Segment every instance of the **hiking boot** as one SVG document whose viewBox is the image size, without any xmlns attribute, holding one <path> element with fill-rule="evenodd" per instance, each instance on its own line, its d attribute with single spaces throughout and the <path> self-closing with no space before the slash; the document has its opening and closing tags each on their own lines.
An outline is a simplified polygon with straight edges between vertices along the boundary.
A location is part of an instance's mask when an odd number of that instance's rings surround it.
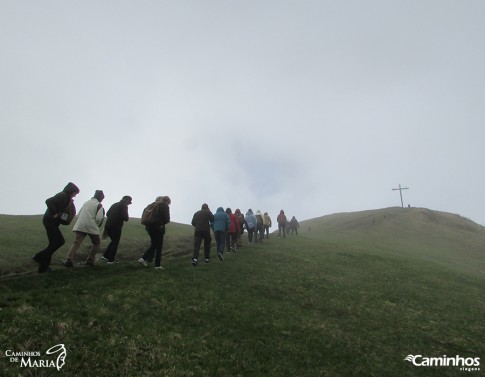
<svg viewBox="0 0 485 377">
<path fill-rule="evenodd" d="M 205 261 L 205 263 L 210 263 L 210 259 L 207 258 L 203 261 Z"/>
<path fill-rule="evenodd" d="M 120 262 L 116 260 L 113 261 L 108 261 L 107 264 L 109 265 L 113 264 L 117 264 Z"/>
<path fill-rule="evenodd" d="M 224 260 L 223 255 L 220 253 L 218 253 L 218 257 L 222 262 Z"/>
<path fill-rule="evenodd" d="M 198 264 L 198 260 L 195 258 L 193 258 L 192 260 L 192 264 L 195 268 Z"/>
<path fill-rule="evenodd" d="M 159 267 L 155 267 L 155 270 L 163 270 L 165 269 L 161 266 L 157 266 Z"/>
<path fill-rule="evenodd" d="M 64 266 L 70 268 L 74 266 L 73 262 L 71 261 L 73 260 L 67 259 L 64 264 Z"/>
<path fill-rule="evenodd" d="M 146 267 L 148 267 L 147 263 L 146 262 L 143 258 L 139 258 L 138 261 L 139 263 Z"/>
<path fill-rule="evenodd" d="M 109 262 L 108 258 L 104 257 L 106 256 L 101 256 L 101 259 L 107 262 Z"/>
</svg>

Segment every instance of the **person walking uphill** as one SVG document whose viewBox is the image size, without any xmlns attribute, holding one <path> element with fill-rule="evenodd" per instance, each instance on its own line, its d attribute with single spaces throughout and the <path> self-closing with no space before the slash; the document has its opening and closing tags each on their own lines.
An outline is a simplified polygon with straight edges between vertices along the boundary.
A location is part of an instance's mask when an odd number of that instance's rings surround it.
<svg viewBox="0 0 485 377">
<path fill-rule="evenodd" d="M 253 245 L 252 240 L 253 242 L 253 235 L 256 229 L 257 224 L 257 220 L 255 215 L 253 213 L 252 209 L 249 209 L 246 214 L 245 219 L 245 221 L 248 233 L 248 237 L 249 245 L 251 246 Z"/>
<path fill-rule="evenodd" d="M 289 228 L 290 230 L 292 236 L 294 232 L 298 235 L 298 229 L 300 226 L 295 216 L 293 216 L 289 223 Z"/>
<path fill-rule="evenodd" d="M 92 243 L 85 265 L 94 266 L 96 253 L 99 251 L 100 243 L 100 227 L 104 220 L 104 209 L 101 203 L 105 197 L 102 190 L 97 190 L 92 198 L 84 203 L 79 213 L 79 216 L 73 228 L 75 234 L 75 239 L 69 251 L 68 256 L 64 264 L 65 267 L 73 267 L 77 257 L 77 252 L 86 236 L 89 236 Z"/>
<path fill-rule="evenodd" d="M 263 242 L 264 234 L 264 224 L 263 215 L 262 215 L 260 210 L 256 210 L 256 220 L 255 239 L 255 243 L 261 243 Z"/>
<path fill-rule="evenodd" d="M 268 213 L 269 212 L 265 212 L 263 216 L 264 228 L 264 232 L 267 240 L 269 237 L 269 229 L 272 227 L 272 223 L 271 218 Z"/>
<path fill-rule="evenodd" d="M 242 248 L 242 236 L 244 233 L 244 228 L 248 226 L 247 225 L 245 220 L 245 216 L 241 213 L 240 209 L 236 209 L 235 214 L 235 216 L 238 222 L 239 226 L 239 231 L 238 231 L 236 244 L 238 249 Z"/>
<path fill-rule="evenodd" d="M 224 252 L 224 249 L 226 241 L 226 235 L 229 230 L 230 226 L 230 219 L 228 214 L 224 211 L 223 207 L 219 207 L 216 212 L 214 216 L 214 221 L 212 225 L 212 229 L 213 229 L 216 241 L 216 249 L 218 258 L 222 261 L 224 260 L 223 256 Z"/>
<path fill-rule="evenodd" d="M 286 238 L 286 228 L 287 218 L 283 210 L 280 210 L 280 212 L 278 216 L 277 215 L 278 231 L 278 238 L 281 238 L 281 233 L 283 233 L 283 238 Z"/>
<path fill-rule="evenodd" d="M 165 230 L 165 225 L 170 222 L 170 211 L 169 206 L 172 202 L 168 196 L 161 196 L 156 198 L 155 202 L 151 204 L 144 210 L 141 221 L 150 237 L 151 244 L 142 257 L 138 259 L 139 263 L 148 268 L 147 261 L 151 261 L 155 256 L 155 270 L 163 270 L 161 264 L 161 260 Z M 150 211 L 150 215 L 148 217 L 148 211 Z"/>
<path fill-rule="evenodd" d="M 39 264 L 38 271 L 39 273 L 43 273 L 49 270 L 50 265 L 53 253 L 65 244 L 65 240 L 59 228 L 60 224 L 68 225 L 76 213 L 73 199 L 80 191 L 78 187 L 73 183 L 69 182 L 62 191 L 45 201 L 47 208 L 42 221 L 47 233 L 48 241 L 48 246 L 44 249 L 36 254 L 32 259 Z"/>
<path fill-rule="evenodd" d="M 110 264 L 114 263 L 118 248 L 124 223 L 129 220 L 128 205 L 132 204 L 132 198 L 129 196 L 124 196 L 120 201 L 112 205 L 107 212 L 107 218 L 105 226 L 105 232 L 111 241 L 103 254 L 102 258 Z"/>
<path fill-rule="evenodd" d="M 204 203 L 199 211 L 194 214 L 191 224 L 195 227 L 194 238 L 194 249 L 193 253 L 192 264 L 194 267 L 198 265 L 198 262 L 200 247 L 203 239 L 204 241 L 204 250 L 205 262 L 208 263 L 210 262 L 210 257 L 211 239 L 210 228 L 215 219 L 207 204 Z"/>
<path fill-rule="evenodd" d="M 226 236 L 226 247 L 228 252 L 233 251 L 235 252 L 237 247 L 237 240 L 239 235 L 240 229 L 239 223 L 237 218 L 235 214 L 233 214 L 231 208 L 227 207 L 229 208 L 226 208 L 226 213 L 228 214 L 230 221 L 230 225 L 229 230 Z"/>
</svg>

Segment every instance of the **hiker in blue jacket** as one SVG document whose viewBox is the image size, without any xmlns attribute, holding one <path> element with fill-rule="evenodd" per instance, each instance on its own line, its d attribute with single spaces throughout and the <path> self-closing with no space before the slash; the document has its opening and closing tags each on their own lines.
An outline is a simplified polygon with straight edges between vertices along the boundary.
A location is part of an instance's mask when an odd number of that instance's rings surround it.
<svg viewBox="0 0 485 377">
<path fill-rule="evenodd" d="M 248 233 L 248 237 L 249 245 L 251 246 L 253 245 L 252 240 L 253 242 L 253 235 L 256 229 L 257 224 L 257 220 L 255 215 L 253 213 L 252 209 L 249 209 L 246 214 L 245 219 L 247 229 Z"/>
<path fill-rule="evenodd" d="M 223 256 L 226 239 L 226 232 L 229 231 L 230 225 L 230 220 L 229 216 L 222 207 L 219 207 L 216 212 L 214 216 L 214 221 L 212 225 L 212 229 L 213 229 L 216 241 L 216 247 L 217 255 L 220 260 L 224 260 Z"/>
</svg>

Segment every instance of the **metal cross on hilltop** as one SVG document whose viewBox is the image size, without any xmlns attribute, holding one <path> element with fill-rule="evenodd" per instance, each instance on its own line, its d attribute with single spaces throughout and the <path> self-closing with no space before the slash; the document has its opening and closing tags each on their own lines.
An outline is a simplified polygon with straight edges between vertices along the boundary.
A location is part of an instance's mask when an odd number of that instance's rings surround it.
<svg viewBox="0 0 485 377">
<path fill-rule="evenodd" d="M 395 188 L 391 190 L 395 191 L 398 190 L 400 191 L 400 195 L 402 208 L 404 208 L 403 204 L 402 191 L 402 190 L 406 190 L 410 188 L 406 187 L 401 187 L 400 183 L 399 185 L 399 188 Z"/>
</svg>

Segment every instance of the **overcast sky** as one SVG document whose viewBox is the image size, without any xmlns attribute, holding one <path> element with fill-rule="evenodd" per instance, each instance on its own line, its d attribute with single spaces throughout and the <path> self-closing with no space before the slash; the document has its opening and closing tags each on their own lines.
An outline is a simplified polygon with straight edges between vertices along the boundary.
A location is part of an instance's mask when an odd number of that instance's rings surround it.
<svg viewBox="0 0 485 377">
<path fill-rule="evenodd" d="M 280 209 L 302 220 L 334 213 L 400 206 L 398 184 L 411 188 L 403 193 L 405 205 L 457 213 L 485 225 L 484 195 L 485 191 L 485 1 L 481 0 L 248 0 L 138 0 L 48 1 L 0 0 L 0 159 L 1 163 L 0 214 L 39 214 L 45 212 L 45 199 L 60 191 L 71 180 L 82 189 L 76 200 L 77 209 L 99 189 L 105 190 L 105 208 L 129 194 L 134 198 L 129 215 L 140 218 L 143 208 L 161 194 L 172 197 L 171 220 L 189 224 L 193 214 L 205 201 L 214 212 L 218 206 L 266 211 L 275 219 Z"/>
</svg>

